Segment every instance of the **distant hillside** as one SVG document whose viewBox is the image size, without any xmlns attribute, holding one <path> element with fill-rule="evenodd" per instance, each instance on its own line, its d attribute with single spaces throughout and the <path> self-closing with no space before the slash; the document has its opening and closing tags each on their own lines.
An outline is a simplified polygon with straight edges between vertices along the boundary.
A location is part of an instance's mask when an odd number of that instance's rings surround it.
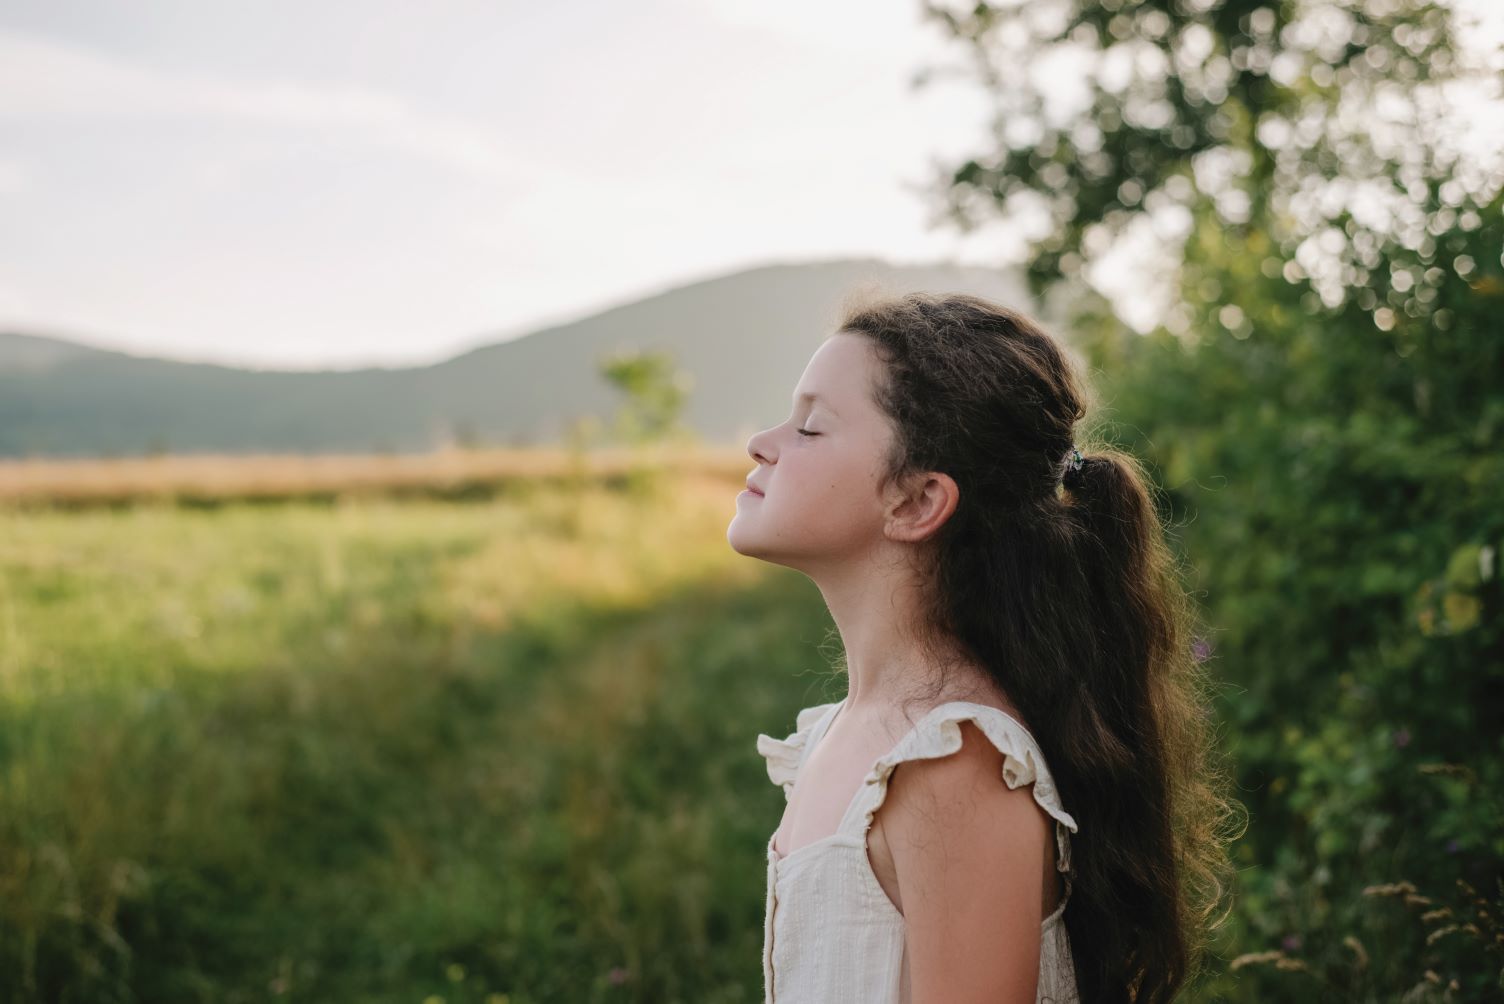
<svg viewBox="0 0 1504 1004">
<path fill-rule="evenodd" d="M 664 349 L 693 377 L 684 421 L 710 443 L 742 443 L 751 432 L 785 418 L 792 388 L 820 340 L 832 331 L 841 298 L 858 284 L 875 280 L 891 291 L 965 291 L 1030 310 L 1021 280 L 996 270 L 950 266 L 899 267 L 873 259 L 758 267 L 688 285 L 423 367 L 345 371 L 266 371 L 135 356 L 47 338 L 0 332 L 0 456 L 131 456 L 154 452 L 423 452 L 459 435 L 494 445 L 559 444 L 571 419 L 591 413 L 606 422 L 621 404 L 620 395 L 599 376 L 599 358 L 617 348 Z"/>
</svg>

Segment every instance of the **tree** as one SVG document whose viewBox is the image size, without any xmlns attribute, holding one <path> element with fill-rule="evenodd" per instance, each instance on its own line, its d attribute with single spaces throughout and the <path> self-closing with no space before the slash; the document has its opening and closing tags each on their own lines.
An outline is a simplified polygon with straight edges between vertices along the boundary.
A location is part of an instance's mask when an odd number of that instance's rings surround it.
<svg viewBox="0 0 1504 1004">
<path fill-rule="evenodd" d="M 650 442 L 678 432 L 680 415 L 693 381 L 689 373 L 676 369 L 671 355 L 665 352 L 622 349 L 602 359 L 601 372 L 606 380 L 625 394 L 627 399 L 617 418 L 617 432 L 629 443 L 640 444 Z"/>
<path fill-rule="evenodd" d="M 963 46 L 998 109 L 989 149 L 941 170 L 935 185 L 943 216 L 962 228 L 1003 223 L 1025 229 L 1035 289 L 1090 280 L 1122 241 L 1147 241 L 1169 300 L 1146 336 L 1100 316 L 1085 343 L 1130 448 L 1155 466 L 1218 639 L 1221 706 L 1250 814 L 1233 948 L 1282 967 L 1267 983 L 1250 970 L 1206 990 L 1238 998 L 1370 999 L 1449 992 L 1478 1000 L 1501 986 L 1496 904 L 1456 890 L 1504 891 L 1504 762 L 1497 722 L 1504 719 L 1504 598 L 1496 558 L 1504 543 L 1504 379 L 1504 149 L 1477 125 L 1499 112 L 1501 53 L 1464 46 L 1453 9 L 1417 0 L 1045 0 L 1023 4 L 925 7 Z M 1374 897 L 1393 894 L 1414 917 L 1381 910 Z"/>
<path fill-rule="evenodd" d="M 1452 11 L 1425 0 L 1046 0 L 1040 3 L 969 6 L 959 9 L 926 2 L 925 12 L 965 45 L 996 106 L 993 149 L 944 170 L 937 180 L 946 218 L 965 229 L 1002 214 L 1016 221 L 1035 219 L 1028 273 L 1037 286 L 1077 274 L 1131 228 L 1151 216 L 1168 253 L 1203 226 L 1262 235 L 1290 264 L 1281 277 L 1308 283 L 1326 308 L 1338 307 L 1349 290 L 1368 288 L 1363 304 L 1390 324 L 1375 289 L 1382 264 L 1417 271 L 1407 290 L 1436 285 L 1424 273 L 1438 259 L 1440 229 L 1477 230 L 1504 183 L 1502 151 L 1470 147 L 1465 117 L 1450 113 L 1463 100 L 1480 112 L 1499 97 L 1498 52 L 1458 53 Z M 1435 300 L 1409 297 L 1420 311 Z"/>
</svg>

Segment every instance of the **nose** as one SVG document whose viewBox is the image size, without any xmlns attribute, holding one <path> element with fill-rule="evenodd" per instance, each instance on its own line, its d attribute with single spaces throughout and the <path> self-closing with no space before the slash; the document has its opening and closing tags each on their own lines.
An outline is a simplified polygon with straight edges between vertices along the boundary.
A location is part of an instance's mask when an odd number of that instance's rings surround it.
<svg viewBox="0 0 1504 1004">
<path fill-rule="evenodd" d="M 749 438 L 746 449 L 749 456 L 760 464 L 769 463 L 769 461 L 764 453 L 760 449 L 763 433 L 759 432 Z"/>
</svg>

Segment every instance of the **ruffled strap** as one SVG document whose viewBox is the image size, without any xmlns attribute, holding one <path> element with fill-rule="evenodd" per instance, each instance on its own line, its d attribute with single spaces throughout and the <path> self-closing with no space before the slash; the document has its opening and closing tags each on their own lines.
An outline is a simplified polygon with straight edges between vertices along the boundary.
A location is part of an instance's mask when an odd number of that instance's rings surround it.
<svg viewBox="0 0 1504 1004">
<path fill-rule="evenodd" d="M 1074 817 L 1065 810 L 1039 746 L 1025 727 L 1001 709 L 972 702 L 956 701 L 934 707 L 889 753 L 876 760 L 841 827 L 855 834 L 865 834 L 886 796 L 888 779 L 898 764 L 904 761 L 945 757 L 962 749 L 961 721 L 972 721 L 1004 756 L 1000 775 L 1011 790 L 1029 784 L 1035 802 L 1054 820 L 1057 843 L 1057 869 L 1071 876 L 1070 835 L 1079 829 Z"/>
<path fill-rule="evenodd" d="M 765 757 L 768 774 L 773 783 L 782 786 L 787 801 L 804 757 L 809 736 L 820 720 L 841 702 L 833 702 L 804 708 L 796 714 L 796 730 L 782 740 L 760 733 L 756 737 L 756 750 Z"/>
</svg>

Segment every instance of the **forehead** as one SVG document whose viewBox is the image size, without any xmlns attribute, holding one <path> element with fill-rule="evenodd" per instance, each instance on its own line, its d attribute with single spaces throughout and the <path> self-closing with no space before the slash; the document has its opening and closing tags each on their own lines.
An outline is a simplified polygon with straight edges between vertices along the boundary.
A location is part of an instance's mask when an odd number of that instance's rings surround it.
<svg viewBox="0 0 1504 1004">
<path fill-rule="evenodd" d="M 795 400 L 814 398 L 838 405 L 844 402 L 849 405 L 866 394 L 872 378 L 872 369 L 876 362 L 869 340 L 864 336 L 840 333 L 829 337 L 815 352 L 807 365 L 795 393 Z"/>
</svg>

